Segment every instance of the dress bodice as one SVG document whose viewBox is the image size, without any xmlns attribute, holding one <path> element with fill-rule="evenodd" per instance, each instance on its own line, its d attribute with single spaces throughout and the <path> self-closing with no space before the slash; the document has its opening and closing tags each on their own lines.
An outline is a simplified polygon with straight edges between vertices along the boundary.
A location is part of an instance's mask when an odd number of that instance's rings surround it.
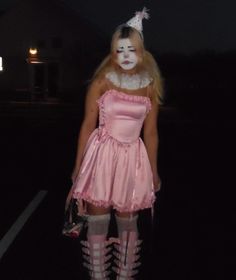
<svg viewBox="0 0 236 280">
<path fill-rule="evenodd" d="M 120 142 L 127 143 L 131 143 L 135 141 L 139 138 L 144 119 L 151 108 L 151 103 L 149 97 L 134 95 L 130 95 L 113 89 L 107 91 L 98 99 L 99 109 L 99 129 L 105 130 L 109 135 Z"/>
</svg>

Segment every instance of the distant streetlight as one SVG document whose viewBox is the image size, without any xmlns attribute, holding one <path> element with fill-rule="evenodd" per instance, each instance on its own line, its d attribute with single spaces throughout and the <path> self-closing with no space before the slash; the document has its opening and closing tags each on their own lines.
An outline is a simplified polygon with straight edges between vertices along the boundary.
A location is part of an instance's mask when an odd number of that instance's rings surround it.
<svg viewBox="0 0 236 280">
<path fill-rule="evenodd" d="M 37 48 L 30 48 L 29 50 L 29 54 L 33 56 L 36 55 L 37 55 L 38 51 Z"/>
<path fill-rule="evenodd" d="M 32 64 L 37 63 L 42 63 L 38 58 L 38 52 L 37 48 L 31 48 L 33 47 L 29 48 L 27 62 L 30 63 L 34 63 Z"/>
</svg>

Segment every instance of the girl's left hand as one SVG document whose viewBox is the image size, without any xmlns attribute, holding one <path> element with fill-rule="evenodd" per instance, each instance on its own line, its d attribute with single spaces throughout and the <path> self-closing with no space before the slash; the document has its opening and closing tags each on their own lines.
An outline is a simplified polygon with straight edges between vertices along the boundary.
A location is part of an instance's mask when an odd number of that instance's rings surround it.
<svg viewBox="0 0 236 280">
<path fill-rule="evenodd" d="M 153 175 L 154 192 L 155 191 L 156 192 L 160 191 L 161 187 L 161 180 L 157 172 L 156 171 Z"/>
</svg>

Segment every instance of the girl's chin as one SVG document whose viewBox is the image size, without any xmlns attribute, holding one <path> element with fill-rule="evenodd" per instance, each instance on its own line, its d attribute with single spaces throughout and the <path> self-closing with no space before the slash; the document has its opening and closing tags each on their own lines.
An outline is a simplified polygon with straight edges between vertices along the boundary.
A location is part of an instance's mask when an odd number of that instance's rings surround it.
<svg viewBox="0 0 236 280">
<path fill-rule="evenodd" d="M 137 64 L 133 67 L 131 68 L 133 69 L 126 69 L 122 68 L 120 64 L 117 63 L 117 60 L 113 65 L 114 68 L 119 72 L 129 74 L 134 74 L 138 72 L 139 72 L 140 69 L 139 64 Z"/>
<path fill-rule="evenodd" d="M 117 66 L 119 66 L 119 70 L 122 72 L 127 73 L 131 73 L 129 74 L 134 73 L 137 71 L 137 67 L 135 66 L 131 68 L 125 68 L 119 65 Z"/>
</svg>

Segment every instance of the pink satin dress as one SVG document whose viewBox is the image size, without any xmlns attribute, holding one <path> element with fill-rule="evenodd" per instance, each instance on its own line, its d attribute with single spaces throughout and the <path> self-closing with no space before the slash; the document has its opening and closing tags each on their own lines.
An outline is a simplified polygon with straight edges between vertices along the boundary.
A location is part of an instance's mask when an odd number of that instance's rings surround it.
<svg viewBox="0 0 236 280">
<path fill-rule="evenodd" d="M 90 136 L 85 149 L 80 171 L 73 185 L 73 198 L 82 199 L 91 203 L 96 206 L 107 207 L 111 206 L 121 212 L 131 212 L 146 208 L 151 208 L 155 200 L 152 172 L 146 149 L 140 136 L 140 132 L 145 118 L 151 107 L 151 103 L 149 97 L 130 95 L 113 89 L 107 91 L 97 100 L 99 107 L 99 127 L 94 130 Z"/>
</svg>

